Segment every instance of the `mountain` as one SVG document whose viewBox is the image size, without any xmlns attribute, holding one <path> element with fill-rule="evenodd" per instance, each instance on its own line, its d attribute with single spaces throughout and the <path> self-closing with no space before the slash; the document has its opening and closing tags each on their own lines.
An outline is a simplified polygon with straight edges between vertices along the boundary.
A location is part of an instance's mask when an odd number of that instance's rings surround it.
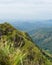
<svg viewBox="0 0 52 65">
<path fill-rule="evenodd" d="M 49 28 L 42 28 L 35 30 L 37 31 L 33 30 L 31 31 L 30 34 L 34 42 L 37 43 L 38 46 L 47 51 L 50 53 L 52 53 L 52 27 L 47 27 Z"/>
<path fill-rule="evenodd" d="M 52 65 L 52 61 L 49 60 L 47 56 L 46 58 L 46 54 L 43 54 L 46 52 L 42 53 L 44 52 L 34 43 L 33 42 L 30 36 L 25 32 L 20 31 L 16 29 L 11 25 L 8 23 L 2 23 L 4 24 L 0 24 L 0 65 Z"/>
<path fill-rule="evenodd" d="M 52 20 L 42 20 L 38 21 L 13 21 L 9 23 L 12 24 L 15 28 L 20 30 L 23 31 L 30 33 L 29 32 L 29 31 L 34 30 L 41 28 L 43 28 L 52 27 Z"/>
</svg>

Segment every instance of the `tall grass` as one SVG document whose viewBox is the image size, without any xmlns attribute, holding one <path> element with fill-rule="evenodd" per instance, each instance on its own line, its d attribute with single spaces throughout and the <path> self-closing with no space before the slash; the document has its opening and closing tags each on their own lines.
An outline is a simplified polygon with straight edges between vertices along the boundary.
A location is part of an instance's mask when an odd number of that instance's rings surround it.
<svg viewBox="0 0 52 65">
<path fill-rule="evenodd" d="M 21 52 L 19 48 L 13 51 L 11 50 L 14 49 L 14 48 L 11 49 L 9 45 L 4 46 L 0 47 L 0 65 L 19 65 L 19 64 L 23 65 L 23 58 L 24 58 L 26 54 L 23 54 L 22 51 Z M 10 50 L 11 51 L 13 52 L 11 54 Z"/>
</svg>

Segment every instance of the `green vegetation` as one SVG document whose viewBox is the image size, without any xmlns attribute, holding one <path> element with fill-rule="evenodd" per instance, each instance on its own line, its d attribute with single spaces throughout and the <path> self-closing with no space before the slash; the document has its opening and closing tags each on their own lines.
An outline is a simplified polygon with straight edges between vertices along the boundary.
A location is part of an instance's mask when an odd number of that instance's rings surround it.
<svg viewBox="0 0 52 65">
<path fill-rule="evenodd" d="M 31 38 L 30 37 L 27 33 L 16 30 L 14 27 L 7 23 L 3 23 L 5 24 L 0 24 L 0 65 L 52 65 L 52 62 L 45 56 L 47 55 L 44 55 L 42 51 L 39 49 L 41 48 L 39 48 L 33 43 Z"/>
</svg>

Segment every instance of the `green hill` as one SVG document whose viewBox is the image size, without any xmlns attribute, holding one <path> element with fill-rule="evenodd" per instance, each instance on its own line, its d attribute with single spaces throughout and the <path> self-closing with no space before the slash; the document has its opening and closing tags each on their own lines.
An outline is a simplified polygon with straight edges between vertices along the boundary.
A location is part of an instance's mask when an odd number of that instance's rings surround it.
<svg viewBox="0 0 52 65">
<path fill-rule="evenodd" d="M 0 65 L 52 65 L 51 61 L 46 57 L 47 56 L 43 54 L 43 53 L 38 46 L 33 43 L 31 38 L 30 37 L 27 33 L 23 32 L 20 31 L 15 29 L 14 27 L 7 23 L 3 23 L 5 24 L 0 24 Z"/>
</svg>

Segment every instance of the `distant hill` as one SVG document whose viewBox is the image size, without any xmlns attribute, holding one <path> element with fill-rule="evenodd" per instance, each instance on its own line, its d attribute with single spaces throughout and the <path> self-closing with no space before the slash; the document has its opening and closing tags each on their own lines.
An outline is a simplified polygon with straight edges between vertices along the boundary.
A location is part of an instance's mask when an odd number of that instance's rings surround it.
<svg viewBox="0 0 52 65">
<path fill-rule="evenodd" d="M 37 31 L 33 30 L 31 31 L 30 34 L 34 42 L 36 42 L 38 46 L 51 53 L 52 53 L 52 27 L 47 27 L 49 28 L 42 28 L 35 30 Z"/>
<path fill-rule="evenodd" d="M 41 20 L 39 21 L 18 21 L 10 22 L 15 28 L 20 30 L 25 31 L 29 33 L 29 31 L 34 30 L 41 28 L 43 28 L 52 27 L 52 20 Z"/>
<path fill-rule="evenodd" d="M 0 24 L 0 65 L 52 65 L 52 61 L 49 60 L 47 56 L 46 58 L 46 54 L 44 54 L 44 52 L 35 44 L 33 42 L 31 38 L 27 33 L 20 31 L 16 29 L 11 25 L 7 23 L 2 23 L 4 24 Z"/>
</svg>

